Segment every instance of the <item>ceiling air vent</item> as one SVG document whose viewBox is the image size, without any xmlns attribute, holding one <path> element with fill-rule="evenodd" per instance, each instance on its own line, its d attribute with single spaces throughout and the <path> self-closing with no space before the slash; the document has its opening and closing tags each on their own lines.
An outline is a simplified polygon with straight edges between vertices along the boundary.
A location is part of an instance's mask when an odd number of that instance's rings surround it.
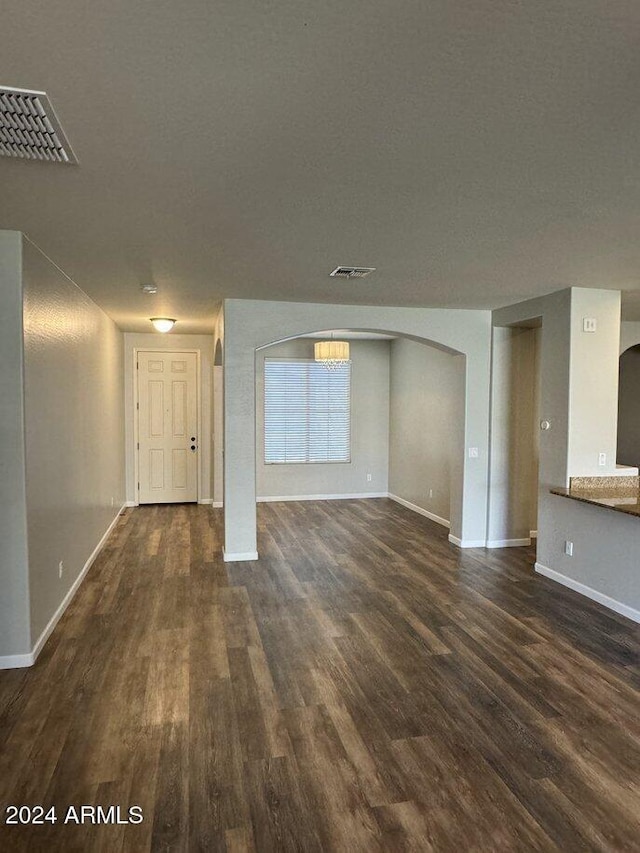
<svg viewBox="0 0 640 853">
<path fill-rule="evenodd" d="M 338 266 L 334 271 L 330 273 L 330 277 L 336 277 L 349 279 L 354 278 L 363 278 L 367 276 L 372 272 L 375 271 L 375 268 L 370 268 L 346 266 Z"/>
<path fill-rule="evenodd" d="M 61 127 L 46 93 L 0 86 L 0 155 L 24 159 L 76 164 L 78 161 Z"/>
</svg>

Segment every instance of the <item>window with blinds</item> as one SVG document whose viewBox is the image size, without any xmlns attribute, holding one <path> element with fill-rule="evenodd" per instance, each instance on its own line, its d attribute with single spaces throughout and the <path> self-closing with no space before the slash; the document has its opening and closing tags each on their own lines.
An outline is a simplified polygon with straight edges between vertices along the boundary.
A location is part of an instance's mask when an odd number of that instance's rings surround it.
<svg viewBox="0 0 640 853">
<path fill-rule="evenodd" d="M 264 359 L 265 464 L 294 463 L 350 462 L 350 389 L 351 367 L 350 362 L 328 370 L 323 364 L 310 360 Z"/>
</svg>

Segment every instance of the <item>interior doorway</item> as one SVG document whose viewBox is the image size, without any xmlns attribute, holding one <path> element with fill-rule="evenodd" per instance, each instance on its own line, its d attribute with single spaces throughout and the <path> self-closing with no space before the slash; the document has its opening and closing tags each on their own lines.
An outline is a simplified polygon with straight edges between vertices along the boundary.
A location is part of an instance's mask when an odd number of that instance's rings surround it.
<svg viewBox="0 0 640 853">
<path fill-rule="evenodd" d="M 138 500 L 139 504 L 198 502 L 199 443 L 200 439 L 199 380 L 199 364 L 197 351 L 140 350 L 135 353 L 136 383 L 136 427 L 135 450 Z"/>
<path fill-rule="evenodd" d="M 452 517 L 460 513 L 464 459 L 465 356 L 425 342 L 382 331 L 335 329 L 303 335 L 263 347 L 256 352 L 255 434 L 256 502 L 388 498 L 449 529 Z M 315 343 L 328 338 L 349 343 L 348 361 L 343 367 L 319 365 L 315 360 Z"/>
<path fill-rule="evenodd" d="M 620 357 L 619 364 L 618 432 L 617 441 L 617 464 L 626 466 L 640 467 L 640 396 L 637 391 L 640 386 L 640 344 L 628 348 Z"/>
<path fill-rule="evenodd" d="M 541 318 L 535 318 L 520 325 L 493 328 L 492 369 L 493 382 L 492 395 L 490 499 L 487 544 L 491 548 L 524 546 L 537 543 L 539 482 L 540 424 L 541 412 L 541 382 L 540 359 L 543 328 Z"/>
</svg>

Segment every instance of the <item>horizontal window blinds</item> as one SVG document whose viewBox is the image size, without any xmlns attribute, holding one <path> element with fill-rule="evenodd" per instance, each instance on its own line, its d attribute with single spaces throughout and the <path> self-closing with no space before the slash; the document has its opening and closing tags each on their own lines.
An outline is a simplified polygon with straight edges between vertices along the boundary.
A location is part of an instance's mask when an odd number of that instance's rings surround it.
<svg viewBox="0 0 640 853">
<path fill-rule="evenodd" d="M 349 362 L 331 369 L 316 361 L 266 359 L 264 367 L 265 463 L 293 463 L 350 462 L 350 388 L 351 366 Z"/>
</svg>

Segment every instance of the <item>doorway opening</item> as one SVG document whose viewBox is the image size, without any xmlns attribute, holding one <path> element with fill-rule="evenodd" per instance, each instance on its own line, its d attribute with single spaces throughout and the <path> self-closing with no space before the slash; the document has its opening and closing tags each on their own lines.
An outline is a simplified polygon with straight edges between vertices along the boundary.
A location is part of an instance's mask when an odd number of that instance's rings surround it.
<svg viewBox="0 0 640 853">
<path fill-rule="evenodd" d="M 629 348 L 621 354 L 619 362 L 619 387 L 618 410 L 617 445 L 617 464 L 625 466 L 640 467 L 640 396 L 638 392 L 640 385 L 640 343 Z"/>
<path fill-rule="evenodd" d="M 134 448 L 136 491 L 137 503 L 142 504 L 198 502 L 200 494 L 199 453 L 201 438 L 200 355 L 198 350 L 139 349 L 134 351 Z"/>
<path fill-rule="evenodd" d="M 465 355 L 426 342 L 392 333 L 341 329 L 311 333 L 268 345 L 256 350 L 256 502 L 299 500 L 332 500 L 388 497 L 449 529 L 453 513 L 460 512 L 464 463 Z M 344 387 L 345 377 L 337 377 L 337 382 L 313 382 L 316 374 L 321 381 L 328 368 L 314 368 L 314 343 L 333 336 L 334 340 L 347 340 L 350 347 L 348 430 L 345 426 Z M 338 448 L 343 459 L 322 458 L 324 451 L 320 446 L 325 438 L 333 448 L 338 438 L 350 446 Z M 333 416 L 338 437 L 334 436 L 329 425 Z M 331 386 L 336 386 L 337 400 L 331 400 Z M 292 442 L 288 459 L 284 443 Z M 269 394 L 275 417 L 269 413 Z M 302 446 L 311 441 L 311 452 Z M 332 414 L 331 405 L 341 407 Z M 269 437 L 269 429 L 277 431 Z"/>
<path fill-rule="evenodd" d="M 493 328 L 492 361 L 492 397 L 490 495 L 487 546 L 492 548 L 537 545 L 539 478 L 541 387 L 541 363 L 542 318 L 534 318 L 523 325 Z"/>
</svg>

